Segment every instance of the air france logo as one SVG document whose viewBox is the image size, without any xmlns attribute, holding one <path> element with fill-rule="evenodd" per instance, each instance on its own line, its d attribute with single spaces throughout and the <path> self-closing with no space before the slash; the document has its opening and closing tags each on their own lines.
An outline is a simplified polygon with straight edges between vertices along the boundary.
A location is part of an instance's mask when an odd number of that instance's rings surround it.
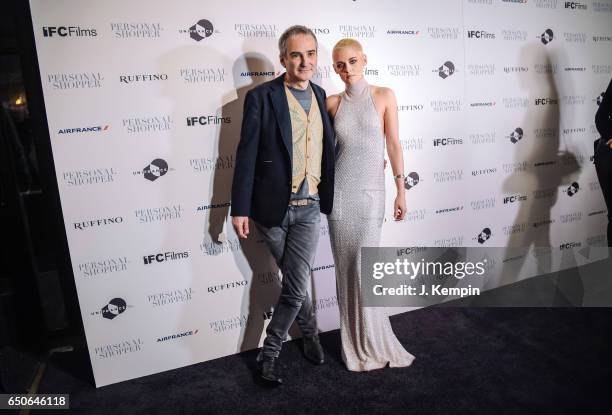
<svg viewBox="0 0 612 415">
<path fill-rule="evenodd" d="M 541 34 L 540 38 L 541 42 L 545 45 L 549 44 L 553 40 L 554 36 L 553 32 L 551 29 L 547 29 Z"/>
<path fill-rule="evenodd" d="M 408 190 L 416 186 L 420 181 L 419 175 L 415 172 L 410 172 L 406 177 L 404 181 L 404 186 L 406 190 Z"/>
<path fill-rule="evenodd" d="M 175 334 L 167 336 L 164 336 L 157 339 L 157 342 L 162 342 L 181 338 L 194 335 L 198 333 L 200 331 L 197 329 L 193 330 L 189 330 L 182 333 Z"/>
<path fill-rule="evenodd" d="M 97 132 L 105 132 L 109 130 L 110 129 L 110 125 L 100 125 L 96 126 L 81 127 L 73 128 L 68 128 L 60 129 L 58 130 L 58 134 L 72 134 L 76 133 Z"/>
<path fill-rule="evenodd" d="M 514 144 L 515 144 L 523 138 L 523 133 L 524 135 L 523 129 L 519 127 L 517 127 L 509 136 L 510 141 Z"/>
<path fill-rule="evenodd" d="M 445 79 L 449 77 L 455 73 L 455 65 L 450 61 L 446 61 L 445 63 L 440 66 L 437 70 L 438 74 L 440 78 Z"/>
<path fill-rule="evenodd" d="M 390 35 L 419 35 L 420 31 L 418 30 L 387 30 L 387 34 Z"/>
</svg>

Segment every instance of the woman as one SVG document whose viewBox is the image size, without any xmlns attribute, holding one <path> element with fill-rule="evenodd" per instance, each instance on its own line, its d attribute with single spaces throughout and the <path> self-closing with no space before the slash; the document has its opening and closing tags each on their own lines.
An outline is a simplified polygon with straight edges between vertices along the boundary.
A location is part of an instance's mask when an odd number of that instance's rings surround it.
<svg viewBox="0 0 612 415">
<path fill-rule="evenodd" d="M 395 179 L 397 193 L 394 204 L 394 220 L 402 220 L 406 212 L 402 150 L 398 137 L 398 120 L 396 102 L 393 90 L 369 85 L 362 74 L 368 60 L 358 41 L 351 39 L 343 39 L 336 44 L 333 50 L 334 69 L 345 84 L 345 92 L 327 98 L 327 109 L 334 122 L 337 141 L 337 152 L 333 211 L 328 217 L 333 257 L 334 255 L 341 328 L 342 357 L 348 369 L 354 371 L 366 371 L 387 366 L 394 367 L 409 366 L 415 358 L 402 347 L 393 332 L 385 308 L 363 307 L 360 289 L 360 247 L 378 247 L 385 209 L 384 150 L 386 142 L 388 155 Z"/>
</svg>

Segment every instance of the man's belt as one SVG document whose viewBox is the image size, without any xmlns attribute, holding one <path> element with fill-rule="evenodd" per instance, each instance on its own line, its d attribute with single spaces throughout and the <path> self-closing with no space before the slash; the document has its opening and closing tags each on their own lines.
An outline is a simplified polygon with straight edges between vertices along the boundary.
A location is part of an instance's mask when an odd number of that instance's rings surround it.
<svg viewBox="0 0 612 415">
<path fill-rule="evenodd" d="M 313 204 L 317 203 L 317 201 L 312 199 L 295 199 L 289 201 L 289 206 L 304 206 Z"/>
</svg>

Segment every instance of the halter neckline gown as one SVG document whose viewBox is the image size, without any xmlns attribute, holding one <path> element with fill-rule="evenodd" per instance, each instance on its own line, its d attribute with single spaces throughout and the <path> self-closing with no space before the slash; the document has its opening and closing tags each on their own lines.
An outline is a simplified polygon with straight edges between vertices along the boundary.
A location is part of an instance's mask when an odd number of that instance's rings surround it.
<svg viewBox="0 0 612 415">
<path fill-rule="evenodd" d="M 362 307 L 360 288 L 360 247 L 379 247 L 385 207 L 384 160 L 385 139 L 379 116 L 376 110 L 370 86 L 362 79 L 350 93 L 343 92 L 334 120 L 338 150 L 336 162 L 333 210 L 328 218 L 332 251 L 334 257 L 341 332 L 342 358 L 350 371 L 366 371 L 386 367 L 402 367 L 411 365 L 415 357 L 406 351 L 393 333 L 386 308 L 376 307 Z"/>
</svg>

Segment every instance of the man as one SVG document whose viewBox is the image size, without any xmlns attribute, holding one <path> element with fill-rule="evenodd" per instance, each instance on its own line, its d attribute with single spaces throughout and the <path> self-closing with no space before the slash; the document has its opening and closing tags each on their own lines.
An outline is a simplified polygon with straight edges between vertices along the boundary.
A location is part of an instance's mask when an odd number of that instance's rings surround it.
<svg viewBox="0 0 612 415">
<path fill-rule="evenodd" d="M 595 119 L 596 126 L 601 138 L 595 142 L 595 146 L 594 161 L 597 175 L 600 183 L 604 198 L 608 211 L 607 237 L 608 247 L 612 247 L 612 80 L 611 80 L 600 104 Z"/>
<path fill-rule="evenodd" d="M 274 384 L 282 383 L 276 362 L 290 326 L 296 320 L 302 332 L 305 358 L 318 365 L 325 361 L 318 337 L 315 315 L 307 290 L 319 235 L 320 213 L 330 214 L 332 208 L 334 169 L 334 135 L 331 123 L 326 111 L 324 90 L 310 81 L 317 67 L 317 41 L 313 31 L 303 26 L 291 26 L 279 38 L 280 62 L 286 70 L 284 74 L 249 91 L 245 99 L 240 141 L 237 151 L 232 190 L 232 223 L 240 239 L 249 236 L 249 218 L 253 220 L 278 264 L 283 276 L 281 293 L 267 329 L 264 345 L 258 357 L 261 367 L 261 378 Z"/>
</svg>

